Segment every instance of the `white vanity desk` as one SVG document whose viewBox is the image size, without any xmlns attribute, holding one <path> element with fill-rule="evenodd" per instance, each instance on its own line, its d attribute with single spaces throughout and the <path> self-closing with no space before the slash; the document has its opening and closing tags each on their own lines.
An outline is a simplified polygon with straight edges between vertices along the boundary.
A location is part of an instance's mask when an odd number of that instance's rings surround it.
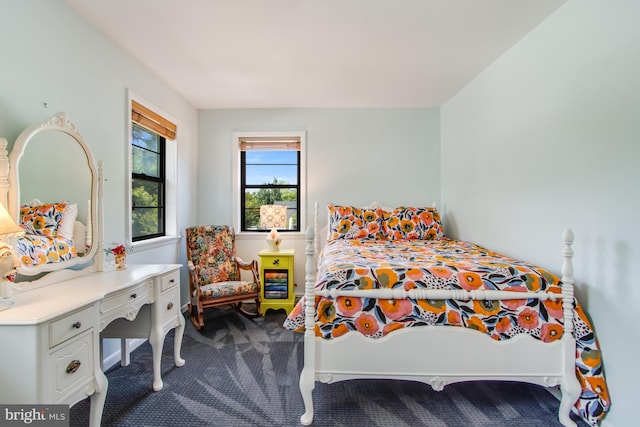
<svg viewBox="0 0 640 427">
<path fill-rule="evenodd" d="M 19 134 L 7 158 L 7 140 L 0 137 L 0 200 L 16 223 L 23 225 L 24 232 L 34 237 L 41 235 L 56 237 L 71 223 L 73 230 L 71 243 L 76 250 L 76 256 L 65 257 L 70 251 L 57 253 L 58 244 L 49 244 L 46 254 L 38 252 L 42 245 L 19 241 L 24 247 L 17 258 L 20 282 L 1 290 L 15 304 L 0 312 L 0 404 L 67 404 L 71 406 L 90 396 L 90 426 L 100 426 L 108 385 L 107 380 L 101 368 L 101 338 L 148 338 L 153 354 L 153 390 L 162 390 L 161 367 L 162 346 L 167 333 L 175 328 L 174 357 L 176 366 L 184 365 L 180 352 L 185 323 L 180 310 L 180 264 L 130 265 L 124 270 L 105 271 L 103 224 L 103 184 L 102 163 L 96 163 L 88 145 L 74 124 L 62 112 L 31 126 Z M 38 228 L 27 222 L 34 219 L 27 214 L 26 224 L 19 208 L 38 198 L 37 206 L 64 202 L 64 215 L 61 219 L 49 207 L 43 208 Z M 53 172 L 49 162 L 53 158 L 72 166 L 69 174 Z M 84 232 L 75 233 L 79 223 Z"/>
<path fill-rule="evenodd" d="M 100 368 L 100 337 L 148 338 L 153 350 L 153 390 L 162 390 L 161 359 L 164 338 L 168 332 L 175 328 L 174 352 L 175 364 L 182 367 L 184 360 L 179 356 L 185 323 L 180 311 L 179 289 L 180 291 L 179 264 L 163 265 L 129 265 L 127 269 L 87 274 L 12 296 L 15 306 L 0 312 L 0 402 L 4 404 L 52 404 L 59 403 L 72 405 L 91 395 L 90 425 L 99 427 L 107 391 L 107 380 Z"/>
</svg>

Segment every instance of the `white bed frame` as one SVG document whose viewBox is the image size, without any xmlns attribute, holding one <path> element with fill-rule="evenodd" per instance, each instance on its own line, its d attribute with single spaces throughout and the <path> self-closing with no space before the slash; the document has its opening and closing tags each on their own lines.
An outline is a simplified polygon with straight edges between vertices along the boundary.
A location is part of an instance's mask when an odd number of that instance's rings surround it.
<svg viewBox="0 0 640 427">
<path fill-rule="evenodd" d="M 300 375 L 299 384 L 306 411 L 301 417 L 301 424 L 310 425 L 313 421 L 314 411 L 312 394 L 316 381 L 331 383 L 352 379 L 389 379 L 419 381 L 427 384 L 437 391 L 442 391 L 445 385 L 458 382 L 481 380 L 505 380 L 531 383 L 547 387 L 559 386 L 562 393 L 558 416 L 563 426 L 577 426 L 569 417 L 574 404 L 581 394 L 581 388 L 575 374 L 575 359 L 576 343 L 573 334 L 573 233 L 567 229 L 563 235 L 562 294 L 539 292 L 517 293 L 521 299 L 537 298 L 541 300 L 563 298 L 564 332 L 562 339 L 551 343 L 544 343 L 525 334 L 507 340 L 497 341 L 482 333 L 459 327 L 427 326 L 400 329 L 380 339 L 370 339 L 357 332 L 350 332 L 339 338 L 328 340 L 315 337 L 314 328 L 315 318 L 314 295 L 336 297 L 341 295 L 389 299 L 413 298 L 424 299 L 494 300 L 515 298 L 513 292 L 482 290 L 473 291 L 416 289 L 409 291 L 388 289 L 344 291 L 333 290 L 320 292 L 315 289 L 316 271 L 316 256 L 320 246 L 316 203 L 314 229 L 308 228 L 306 233 L 304 366 Z M 474 358 L 455 358 L 459 355 L 474 354 Z M 424 355 L 429 357 L 406 357 L 407 354 Z"/>
</svg>

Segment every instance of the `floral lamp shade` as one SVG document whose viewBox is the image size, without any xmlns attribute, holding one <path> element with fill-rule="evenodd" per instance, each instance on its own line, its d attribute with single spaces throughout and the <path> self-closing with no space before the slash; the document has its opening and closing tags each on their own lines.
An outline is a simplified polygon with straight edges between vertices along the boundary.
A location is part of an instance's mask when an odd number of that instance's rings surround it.
<svg viewBox="0 0 640 427">
<path fill-rule="evenodd" d="M 263 229 L 271 229 L 275 228 L 286 229 L 287 227 L 287 206 L 281 205 L 261 205 L 260 208 L 260 221 L 259 226 Z"/>
</svg>

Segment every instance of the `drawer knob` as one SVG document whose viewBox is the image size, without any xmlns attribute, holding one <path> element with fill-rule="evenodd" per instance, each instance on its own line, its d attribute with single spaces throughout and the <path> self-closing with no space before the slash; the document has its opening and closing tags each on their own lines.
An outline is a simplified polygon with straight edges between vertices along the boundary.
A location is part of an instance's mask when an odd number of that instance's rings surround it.
<svg viewBox="0 0 640 427">
<path fill-rule="evenodd" d="M 279 265 L 280 260 L 278 259 L 274 259 L 273 261 L 273 265 L 275 265 L 275 266 Z"/>
<path fill-rule="evenodd" d="M 70 362 L 66 369 L 66 372 L 72 374 L 70 373 L 75 373 L 79 368 L 81 364 L 82 363 L 78 360 L 74 360 Z"/>
<path fill-rule="evenodd" d="M 132 300 L 133 299 L 137 298 L 137 293 L 133 293 L 131 296 Z"/>
<path fill-rule="evenodd" d="M 172 309 L 174 304 L 172 303 L 174 302 L 169 302 L 167 305 L 167 310 L 171 310 Z"/>
<path fill-rule="evenodd" d="M 72 326 L 72 327 L 76 329 L 80 329 L 82 325 L 80 321 L 75 322 Z"/>
<path fill-rule="evenodd" d="M 174 283 L 174 279 L 170 279 L 169 283 L 172 284 Z"/>
</svg>

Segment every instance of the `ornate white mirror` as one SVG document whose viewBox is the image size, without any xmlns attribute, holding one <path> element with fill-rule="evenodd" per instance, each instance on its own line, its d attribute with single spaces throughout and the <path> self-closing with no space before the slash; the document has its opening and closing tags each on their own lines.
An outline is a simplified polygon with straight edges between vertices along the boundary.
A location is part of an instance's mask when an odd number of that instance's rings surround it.
<svg viewBox="0 0 640 427">
<path fill-rule="evenodd" d="M 59 271 L 72 268 L 78 270 L 84 269 L 101 270 L 100 266 L 92 262 L 97 254 L 98 264 L 102 263 L 102 238 L 101 207 L 102 173 L 83 137 L 63 113 L 58 113 L 48 120 L 28 128 L 19 135 L 8 158 L 9 170 L 8 210 L 16 222 L 25 229 L 25 236 L 15 239 L 14 248 L 19 261 L 18 273 L 22 276 L 32 276 L 47 272 Z"/>
</svg>

